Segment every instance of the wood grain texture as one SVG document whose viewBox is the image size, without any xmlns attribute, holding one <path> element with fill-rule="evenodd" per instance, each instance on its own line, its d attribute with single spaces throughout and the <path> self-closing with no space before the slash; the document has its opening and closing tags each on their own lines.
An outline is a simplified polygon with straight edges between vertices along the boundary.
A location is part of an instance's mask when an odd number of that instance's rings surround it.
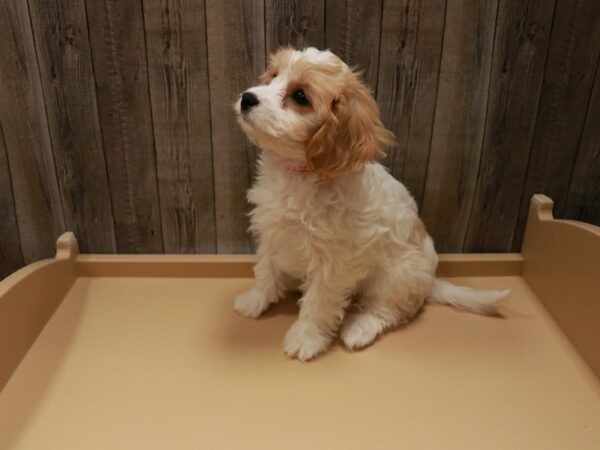
<svg viewBox="0 0 600 450">
<path fill-rule="evenodd" d="M 444 252 L 461 251 L 474 195 L 483 138 L 497 6 L 497 1 L 480 2 L 476 0 L 449 0 L 447 6 L 439 84 L 429 162 L 423 200 L 422 215 L 429 232 L 433 235 L 437 250 Z"/>
<path fill-rule="evenodd" d="M 62 206 L 57 182 L 53 155 L 48 131 L 48 127 L 27 3 L 1 1 L 0 6 L 0 87 L 0 121 L 3 127 L 4 140 L 11 174 L 11 179 L 24 262 L 29 263 L 53 255 L 55 238 L 64 230 Z M 2 229 L 10 227 L 11 223 L 0 222 Z"/>
<path fill-rule="evenodd" d="M 496 28 L 489 95 L 481 160 L 465 243 L 462 250 L 470 252 L 492 251 L 499 252 L 511 250 L 522 188 L 525 179 L 530 147 L 532 142 L 554 9 L 554 0 L 500 0 Z"/>
<path fill-rule="evenodd" d="M 439 251 L 518 251 L 531 193 L 543 192 L 556 199 L 556 215 L 600 223 L 599 77 L 600 45 L 600 2 L 593 0 L 331 0 L 22 0 L 0 0 L 0 126 L 5 138 L 0 153 L 0 274 L 53 254 L 55 238 L 67 228 L 77 232 L 83 251 L 105 252 L 238 253 L 254 250 L 248 227 L 246 194 L 254 175 L 257 152 L 240 130 L 231 105 L 264 69 L 267 54 L 282 45 L 329 47 L 350 64 L 363 69 L 365 82 L 373 89 L 385 123 L 398 137 L 384 162 L 415 196 Z"/>
<path fill-rule="evenodd" d="M 211 133 L 210 100 L 206 39 L 205 1 L 187 0 L 144 0 L 144 10 L 155 139 L 156 145 L 163 235 L 166 252 L 216 252 L 215 215 Z"/>
<path fill-rule="evenodd" d="M 149 92 L 142 6 L 140 2 L 113 0 L 88 0 L 86 3 L 98 107 L 112 201 L 117 249 L 120 253 L 154 253 L 163 251 L 153 132 Z"/>
<path fill-rule="evenodd" d="M 10 173 L 2 129 L 0 125 L 0 222 L 2 231 L 0 233 L 0 280 L 16 270 L 23 265 L 23 258 L 21 250 L 19 232 L 18 226 Z"/>
<path fill-rule="evenodd" d="M 257 83 L 257 76 L 265 69 L 264 6 L 262 0 L 245 1 L 241 0 L 230 0 L 226 1 L 208 0 L 206 4 L 209 72 L 210 82 L 213 154 L 213 161 L 215 173 L 215 197 L 217 240 L 217 249 L 219 253 L 246 252 L 252 251 L 253 245 L 247 230 L 248 226 L 246 192 L 249 187 L 253 177 L 256 156 L 255 149 L 247 140 L 239 128 L 232 110 L 232 105 L 242 91 Z"/>
<path fill-rule="evenodd" d="M 563 217 L 592 223 L 600 226 L 600 61 L 596 69 L 595 81 L 580 143 L 570 185 L 569 192 Z"/>
<path fill-rule="evenodd" d="M 513 247 L 520 249 L 530 197 L 536 193 L 542 193 L 554 199 L 557 216 L 561 216 L 565 207 L 570 181 L 581 136 L 594 81 L 596 65 L 600 54 L 600 8 L 596 0 L 557 0 L 555 16 L 551 37 L 535 131 L 528 168 L 527 176 L 522 194 L 520 212 Z"/>
<path fill-rule="evenodd" d="M 422 203 L 435 112 L 442 47 L 446 0 L 430 0 L 418 1 L 404 0 L 400 1 L 384 1 L 377 98 L 381 110 L 383 122 L 396 136 L 397 144 L 390 148 L 384 162 L 396 178 L 403 182 L 416 199 L 418 204 Z"/>
<path fill-rule="evenodd" d="M 283 46 L 292 46 L 299 49 L 312 46 L 322 49 L 325 45 L 325 0 L 265 0 L 265 40 L 267 53 L 271 53 Z"/>
<path fill-rule="evenodd" d="M 83 0 L 60 0 L 49 2 L 42 0 L 29 0 L 30 11 L 48 120 L 64 214 L 66 228 L 76 233 L 82 252 L 112 252 L 116 250 L 111 202 L 97 109 L 85 8 Z"/>
<path fill-rule="evenodd" d="M 382 22 L 382 16 L 383 0 L 375 0 L 367 2 L 362 0 L 326 0 L 326 15 L 325 46 L 343 59 L 348 65 L 358 67 L 362 72 L 362 76 L 367 85 L 375 92 L 377 88 L 379 66 L 380 42 Z M 399 8 L 398 1 L 387 1 L 388 12 L 396 12 Z M 384 55 L 384 58 L 388 59 L 390 55 Z"/>
</svg>

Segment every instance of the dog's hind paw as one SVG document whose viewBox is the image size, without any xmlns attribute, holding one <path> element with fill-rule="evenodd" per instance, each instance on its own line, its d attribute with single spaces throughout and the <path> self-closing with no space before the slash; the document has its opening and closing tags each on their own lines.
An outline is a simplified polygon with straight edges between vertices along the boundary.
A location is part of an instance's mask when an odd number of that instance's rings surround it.
<svg viewBox="0 0 600 450">
<path fill-rule="evenodd" d="M 352 349 L 357 349 L 362 348 L 372 343 L 376 338 L 384 329 L 384 325 L 383 320 L 372 314 L 368 313 L 360 313 L 356 314 L 351 314 L 346 317 L 341 330 L 340 337 L 347 348 Z"/>
</svg>

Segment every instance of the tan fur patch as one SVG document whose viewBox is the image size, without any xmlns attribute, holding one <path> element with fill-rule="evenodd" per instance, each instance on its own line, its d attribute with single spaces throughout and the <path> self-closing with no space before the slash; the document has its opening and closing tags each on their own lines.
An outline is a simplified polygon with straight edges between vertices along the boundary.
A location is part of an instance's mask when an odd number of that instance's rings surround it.
<svg viewBox="0 0 600 450">
<path fill-rule="evenodd" d="M 349 170 L 363 163 L 374 160 L 384 155 L 383 147 L 394 143 L 394 137 L 383 125 L 380 119 L 378 108 L 368 88 L 359 80 L 358 75 L 347 69 L 345 73 L 339 74 L 337 78 L 341 79 L 339 91 L 332 99 L 321 126 L 308 143 L 306 155 L 309 167 L 324 177 L 330 177 Z M 330 90 L 328 78 L 320 84 L 311 84 L 312 88 L 324 91 Z M 331 97 L 328 91 L 323 97 L 327 99 Z"/>
</svg>

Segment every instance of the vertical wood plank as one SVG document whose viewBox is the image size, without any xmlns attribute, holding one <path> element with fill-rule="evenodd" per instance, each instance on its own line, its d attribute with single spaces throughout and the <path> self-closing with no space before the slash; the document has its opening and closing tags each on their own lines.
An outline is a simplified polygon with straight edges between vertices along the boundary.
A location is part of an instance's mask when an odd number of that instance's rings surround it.
<svg viewBox="0 0 600 450">
<path fill-rule="evenodd" d="M 217 248 L 220 253 L 252 251 L 253 245 L 247 230 L 248 226 L 246 192 L 252 180 L 255 164 L 255 150 L 240 130 L 232 110 L 232 104 L 243 90 L 257 83 L 257 76 L 265 69 L 264 4 L 262 0 L 245 1 L 241 0 L 206 0 L 209 72 L 211 99 L 212 134 L 215 178 L 215 196 L 217 239 Z"/>
<path fill-rule="evenodd" d="M 325 0 L 265 0 L 265 13 L 266 47 L 267 53 L 272 53 L 280 47 L 289 45 L 299 49 L 312 46 L 322 49 L 325 45 Z"/>
<path fill-rule="evenodd" d="M 490 251 L 511 251 L 513 237 L 534 129 L 554 9 L 554 0 L 500 0 L 495 38 L 487 115 L 481 161 L 464 249 L 469 252 Z"/>
<path fill-rule="evenodd" d="M 0 115 L 10 170 L 24 262 L 28 263 L 53 255 L 55 238 L 64 230 L 63 215 L 47 121 L 27 3 L 20 2 L 0 2 Z"/>
<path fill-rule="evenodd" d="M 473 198 L 482 145 L 497 7 L 497 1 L 480 2 L 476 0 L 449 0 L 447 6 L 439 85 L 428 169 L 423 199 L 422 215 L 429 231 L 433 235 L 438 251 L 447 252 L 458 251 L 462 249 Z"/>
<path fill-rule="evenodd" d="M 419 205 L 422 201 L 432 133 L 438 86 L 438 81 L 442 49 L 446 0 L 394 1 L 384 1 L 381 41 L 379 78 L 377 99 L 381 110 L 383 122 L 396 136 L 397 144 L 389 150 L 384 162 L 394 176 L 403 182 L 415 197 Z"/>
<path fill-rule="evenodd" d="M 82 252 L 115 252 L 114 228 L 109 188 L 99 126 L 84 0 L 64 0 L 49 2 L 42 0 L 29 0 L 29 4 L 50 132 L 63 208 L 66 227 L 76 233 Z"/>
<path fill-rule="evenodd" d="M 206 38 L 205 1 L 187 0 L 144 0 L 144 11 L 154 128 L 157 155 L 162 224 L 166 252 L 216 252 L 216 245 L 210 107 Z M 229 110 L 224 109 L 222 113 L 231 114 Z"/>
<path fill-rule="evenodd" d="M 596 64 L 600 53 L 600 9 L 596 0 L 557 0 L 555 16 L 550 42 L 550 47 L 545 71 L 539 108 L 527 176 L 522 194 L 520 212 L 513 247 L 520 249 L 530 197 L 536 193 L 544 193 L 555 201 L 555 210 L 561 215 L 565 207 L 571 175 L 574 167 L 577 147 L 580 139 L 594 81 Z"/>
<path fill-rule="evenodd" d="M 590 101 L 583 132 L 576 159 L 565 210 L 564 217 L 592 223 L 600 226 L 600 61 L 597 66 L 594 87 Z"/>
<path fill-rule="evenodd" d="M 383 0 L 373 0 L 368 2 L 361 0 L 326 0 L 326 16 L 325 45 L 344 60 L 350 66 L 357 66 L 362 72 L 364 80 L 374 93 L 377 88 L 379 66 L 380 38 L 382 34 L 382 16 Z M 393 0 L 387 2 L 388 13 L 396 15 L 400 8 L 397 1 Z M 391 55 L 387 54 L 383 56 L 386 62 Z"/>
<path fill-rule="evenodd" d="M 142 7 L 141 2 L 113 0 L 87 0 L 86 4 L 99 115 L 109 179 L 113 210 L 117 250 L 122 253 L 163 251 L 151 111 L 149 93 Z"/>
<path fill-rule="evenodd" d="M 19 233 L 10 173 L 2 128 L 0 125 L 0 228 L 2 231 L 0 233 L 0 280 L 12 273 L 23 265 L 23 258 L 21 250 Z"/>
</svg>

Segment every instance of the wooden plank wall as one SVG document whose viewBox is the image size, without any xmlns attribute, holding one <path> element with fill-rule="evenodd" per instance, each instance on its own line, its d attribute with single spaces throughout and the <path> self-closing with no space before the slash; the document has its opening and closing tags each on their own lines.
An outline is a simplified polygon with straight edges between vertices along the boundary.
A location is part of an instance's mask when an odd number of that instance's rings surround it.
<svg viewBox="0 0 600 450">
<path fill-rule="evenodd" d="M 556 215 L 600 224 L 600 4 L 594 0 L 327 0 L 46 0 L 0 1 L 0 278 L 33 261 L 52 255 L 55 237 L 66 229 L 75 231 L 84 252 L 250 252 L 255 248 L 247 232 L 246 190 L 253 179 L 257 151 L 239 131 L 231 106 L 238 94 L 261 74 L 270 53 L 282 45 L 329 47 L 352 65 L 360 67 L 379 104 L 384 122 L 397 135 L 397 143 L 383 160 L 393 174 L 407 185 L 420 205 L 424 219 L 440 251 L 515 251 L 520 247 L 530 195 L 543 191 L 556 200 Z"/>
<path fill-rule="evenodd" d="M 1 1 L 0 6 L 0 58 L 0 126 L 3 132 L 8 171 L 1 174 L 5 177 L 3 197 L 10 197 L 11 193 L 6 190 L 6 178 L 10 178 L 16 219 L 0 222 L 0 239 L 6 248 L 5 240 L 18 239 L 16 245 L 21 247 L 24 264 L 52 255 L 56 236 L 65 230 L 63 211 L 57 180 L 57 170 L 50 138 L 47 118 L 31 24 L 27 2 Z M 14 265 L 10 263 L 0 266 L 0 276 L 9 272 Z"/>
</svg>

